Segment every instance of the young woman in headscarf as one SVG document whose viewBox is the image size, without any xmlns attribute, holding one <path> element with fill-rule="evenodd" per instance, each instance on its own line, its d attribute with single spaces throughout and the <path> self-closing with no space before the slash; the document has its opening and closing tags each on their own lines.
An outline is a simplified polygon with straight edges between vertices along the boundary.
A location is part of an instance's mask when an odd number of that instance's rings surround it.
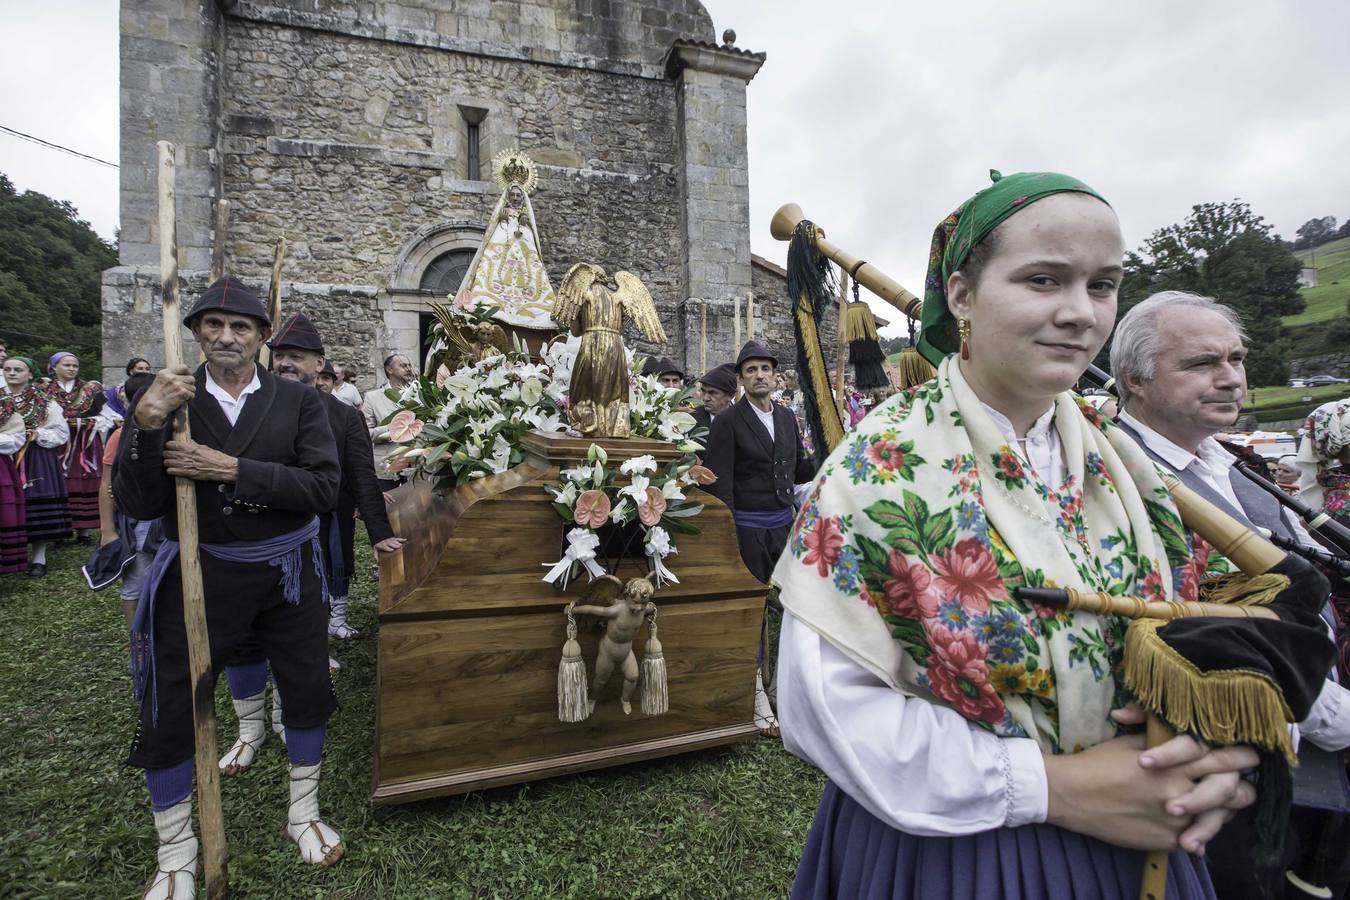
<svg viewBox="0 0 1350 900">
<path fill-rule="evenodd" d="M 50 541 L 67 537 L 71 530 L 66 491 L 66 481 L 56 450 L 69 440 L 69 431 L 59 406 L 31 384 L 39 371 L 36 362 L 26 357 L 9 357 L 3 365 L 4 387 L 0 397 L 0 451 L 12 464 L 23 493 L 23 514 L 22 531 L 32 553 L 25 567 L 31 577 L 46 575 L 46 551 Z M 4 505 L 0 500 L 0 542 L 15 533 L 4 518 Z"/>
<path fill-rule="evenodd" d="M 82 539 L 84 531 L 100 529 L 99 496 L 102 466 L 102 441 L 98 433 L 97 416 L 104 402 L 103 386 L 97 381 L 84 381 L 79 378 L 79 361 L 75 355 L 66 351 L 60 351 L 50 356 L 48 370 L 51 379 L 46 396 L 60 407 L 70 432 L 70 441 L 60 450 L 62 466 L 66 474 L 68 500 L 72 526 Z"/>
<path fill-rule="evenodd" d="M 1079 180 L 1049 172 L 996 177 L 995 182 L 943 221 L 935 232 L 918 349 L 938 368 L 935 379 L 884 402 L 851 432 L 825 463 L 774 574 L 785 610 L 779 661 L 779 715 L 787 748 L 830 776 L 798 870 L 793 897 L 1136 899 L 1146 850 L 1169 850 L 1168 900 L 1214 897 L 1199 851 L 1229 816 L 1256 796 L 1238 774 L 1258 757 L 1246 746 L 1211 751 L 1184 735 L 1148 751 L 1142 735 L 1124 733 L 1144 720 L 1121 681 L 1124 623 L 1114 618 L 1030 608 L 1011 595 L 1015 586 L 1059 584 L 1167 599 L 1194 599 L 1198 574 L 1187 534 L 1153 467 L 1140 449 L 1069 392 L 1113 329 L 1124 246 L 1117 218 L 1105 201 Z"/>
</svg>

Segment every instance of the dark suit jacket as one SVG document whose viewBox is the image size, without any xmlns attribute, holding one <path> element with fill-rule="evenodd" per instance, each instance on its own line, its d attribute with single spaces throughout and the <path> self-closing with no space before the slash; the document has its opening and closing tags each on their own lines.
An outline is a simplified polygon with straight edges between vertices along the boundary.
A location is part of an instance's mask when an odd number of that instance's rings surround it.
<svg viewBox="0 0 1350 900">
<path fill-rule="evenodd" d="M 336 511 L 340 517 L 350 518 L 355 510 L 359 509 L 372 545 L 394 535 L 388 520 L 383 494 L 377 481 L 373 463 L 372 444 L 361 412 L 331 395 L 318 391 L 326 411 L 334 442 L 341 472 Z"/>
<path fill-rule="evenodd" d="M 773 510 L 793 507 L 793 484 L 808 482 L 814 477 L 814 467 L 803 451 L 797 422 L 790 409 L 774 404 L 774 436 L 773 441 L 757 417 L 748 397 L 743 398 L 713 420 L 704 464 L 717 475 L 717 482 L 707 488 L 732 509 L 751 510 Z"/>
<path fill-rule="evenodd" d="M 227 543 L 271 538 L 298 529 L 314 517 L 336 508 L 340 474 L 331 427 L 318 391 L 300 383 L 280 379 L 258 366 L 259 389 L 247 399 L 235 425 L 231 426 L 219 404 L 205 389 L 205 365 L 196 369 L 196 394 L 188 405 L 192 440 L 240 459 L 236 484 L 196 481 L 199 536 L 202 543 Z M 112 488 L 120 508 L 133 518 L 145 520 L 163 517 L 164 537 L 177 541 L 178 527 L 173 478 L 163 470 L 163 447 L 172 434 L 170 422 L 156 429 L 140 429 L 135 423 L 135 407 L 128 409 Z"/>
<path fill-rule="evenodd" d="M 692 414 L 698 427 L 702 427 L 710 430 L 713 422 L 713 417 L 706 408 L 700 405 L 693 409 Z"/>
<path fill-rule="evenodd" d="M 1251 482 L 1234 468 L 1230 468 L 1227 475 L 1242 508 L 1235 508 L 1231 502 L 1211 487 L 1199 476 L 1189 471 L 1175 473 L 1182 482 L 1219 508 L 1249 527 L 1253 525 L 1265 528 L 1282 537 L 1295 539 L 1296 532 L 1290 525 L 1281 506 L 1277 500 Z M 1126 421 L 1118 422 L 1119 427 L 1137 443 L 1151 459 L 1168 471 L 1172 471 L 1172 467 L 1148 447 L 1137 432 Z"/>
</svg>

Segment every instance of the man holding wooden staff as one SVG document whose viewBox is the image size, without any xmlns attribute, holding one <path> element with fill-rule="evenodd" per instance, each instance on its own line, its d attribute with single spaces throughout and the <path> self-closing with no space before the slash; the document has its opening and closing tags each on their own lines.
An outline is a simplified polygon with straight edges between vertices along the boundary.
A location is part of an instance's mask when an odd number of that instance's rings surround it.
<svg viewBox="0 0 1350 900">
<path fill-rule="evenodd" d="M 191 825 L 193 747 L 192 701 L 178 554 L 179 523 L 174 498 L 175 477 L 195 481 L 205 605 L 214 678 L 250 629 L 258 632 L 276 680 L 287 701 L 290 806 L 285 831 L 307 862 L 332 864 L 345 852 L 339 835 L 319 820 L 317 794 L 326 721 L 336 706 L 327 665 L 327 613 L 317 517 L 336 506 L 340 474 L 321 396 L 302 385 L 276 378 L 256 363 L 258 351 L 271 332 L 271 322 L 258 296 L 233 277 L 216 280 L 184 318 L 207 360 L 192 374 L 185 365 L 163 370 L 129 412 L 112 489 L 120 506 L 136 519 L 163 517 L 164 539 L 150 569 L 132 626 L 133 675 L 140 701 L 140 718 L 127 763 L 145 769 L 160 843 L 157 868 L 145 896 L 183 898 L 195 895 L 198 842 Z M 191 440 L 172 441 L 172 419 L 185 402 L 190 414 Z"/>
<path fill-rule="evenodd" d="M 1219 444 L 1214 435 L 1234 426 L 1247 391 L 1245 335 L 1235 311 L 1210 298 L 1176 290 L 1157 293 L 1131 309 L 1119 322 L 1111 350 L 1111 365 L 1120 389 L 1122 408 L 1119 424 L 1157 464 L 1175 473 L 1182 483 L 1249 527 L 1263 529 L 1284 540 L 1306 543 L 1302 530 L 1278 502 L 1233 468 L 1236 458 Z M 1339 675 L 1333 668 L 1309 714 L 1300 724 L 1299 767 L 1295 774 L 1294 803 L 1285 845 L 1286 864 L 1297 873 L 1300 860 L 1324 859 L 1313 879 L 1339 897 L 1350 883 L 1350 860 L 1345 851 L 1350 838 L 1350 796 L 1346 787 L 1343 754 L 1350 745 L 1350 691 L 1338 683 Z M 1252 816 L 1244 811 L 1209 844 L 1210 872 L 1219 897 L 1239 896 L 1261 880 L 1270 881 L 1268 896 L 1281 896 L 1284 871 L 1260 872 L 1254 869 L 1248 838 Z M 1335 624 L 1329 605 L 1322 610 L 1330 630 Z M 1288 896 L 1320 896 L 1317 892 L 1293 893 Z"/>
</svg>

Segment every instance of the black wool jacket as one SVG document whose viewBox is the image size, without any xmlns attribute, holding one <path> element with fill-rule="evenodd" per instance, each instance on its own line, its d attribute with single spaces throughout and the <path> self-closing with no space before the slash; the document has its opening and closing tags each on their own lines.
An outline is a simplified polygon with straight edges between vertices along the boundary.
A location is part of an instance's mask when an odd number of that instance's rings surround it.
<svg viewBox="0 0 1350 900">
<path fill-rule="evenodd" d="M 341 474 L 336 507 L 339 517 L 350 518 L 355 510 L 359 509 L 372 545 L 394 536 L 388 518 L 383 494 L 376 478 L 371 440 L 362 414 L 354 407 L 316 389 L 323 402 L 334 441 Z"/>
<path fill-rule="evenodd" d="M 195 481 L 199 535 L 202 543 L 229 543 L 272 538 L 297 529 L 337 506 L 341 476 L 333 434 L 319 391 L 300 383 L 280 379 L 257 366 L 261 388 L 248 397 L 235 425 L 231 426 L 219 403 L 206 390 L 204 364 L 196 370 L 196 393 L 188 405 L 191 440 L 239 459 L 237 483 Z M 112 489 L 120 508 L 135 520 L 162 518 L 165 538 L 178 541 L 178 520 L 173 479 L 163 468 L 164 445 L 172 437 L 171 422 L 152 430 L 136 426 L 134 406 L 127 411 Z"/>
<path fill-rule="evenodd" d="M 775 403 L 773 409 L 774 436 L 772 440 L 752 407 L 748 397 L 744 397 L 713 419 L 704 464 L 716 474 L 718 480 L 707 489 L 734 510 L 775 510 L 793 507 L 793 485 L 811 481 L 814 476 L 814 465 L 804 454 L 796 418 L 788 408 Z"/>
</svg>

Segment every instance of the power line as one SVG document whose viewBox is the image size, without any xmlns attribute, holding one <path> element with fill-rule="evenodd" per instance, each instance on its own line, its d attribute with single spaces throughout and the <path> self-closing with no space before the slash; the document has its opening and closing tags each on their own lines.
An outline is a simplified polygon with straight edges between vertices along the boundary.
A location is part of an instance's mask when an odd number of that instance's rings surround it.
<svg viewBox="0 0 1350 900">
<path fill-rule="evenodd" d="M 69 148 L 16 130 L 0 124 L 0 130 L 33 143 L 63 152 L 73 156 L 116 169 L 120 167 L 116 164 Z"/>
</svg>

